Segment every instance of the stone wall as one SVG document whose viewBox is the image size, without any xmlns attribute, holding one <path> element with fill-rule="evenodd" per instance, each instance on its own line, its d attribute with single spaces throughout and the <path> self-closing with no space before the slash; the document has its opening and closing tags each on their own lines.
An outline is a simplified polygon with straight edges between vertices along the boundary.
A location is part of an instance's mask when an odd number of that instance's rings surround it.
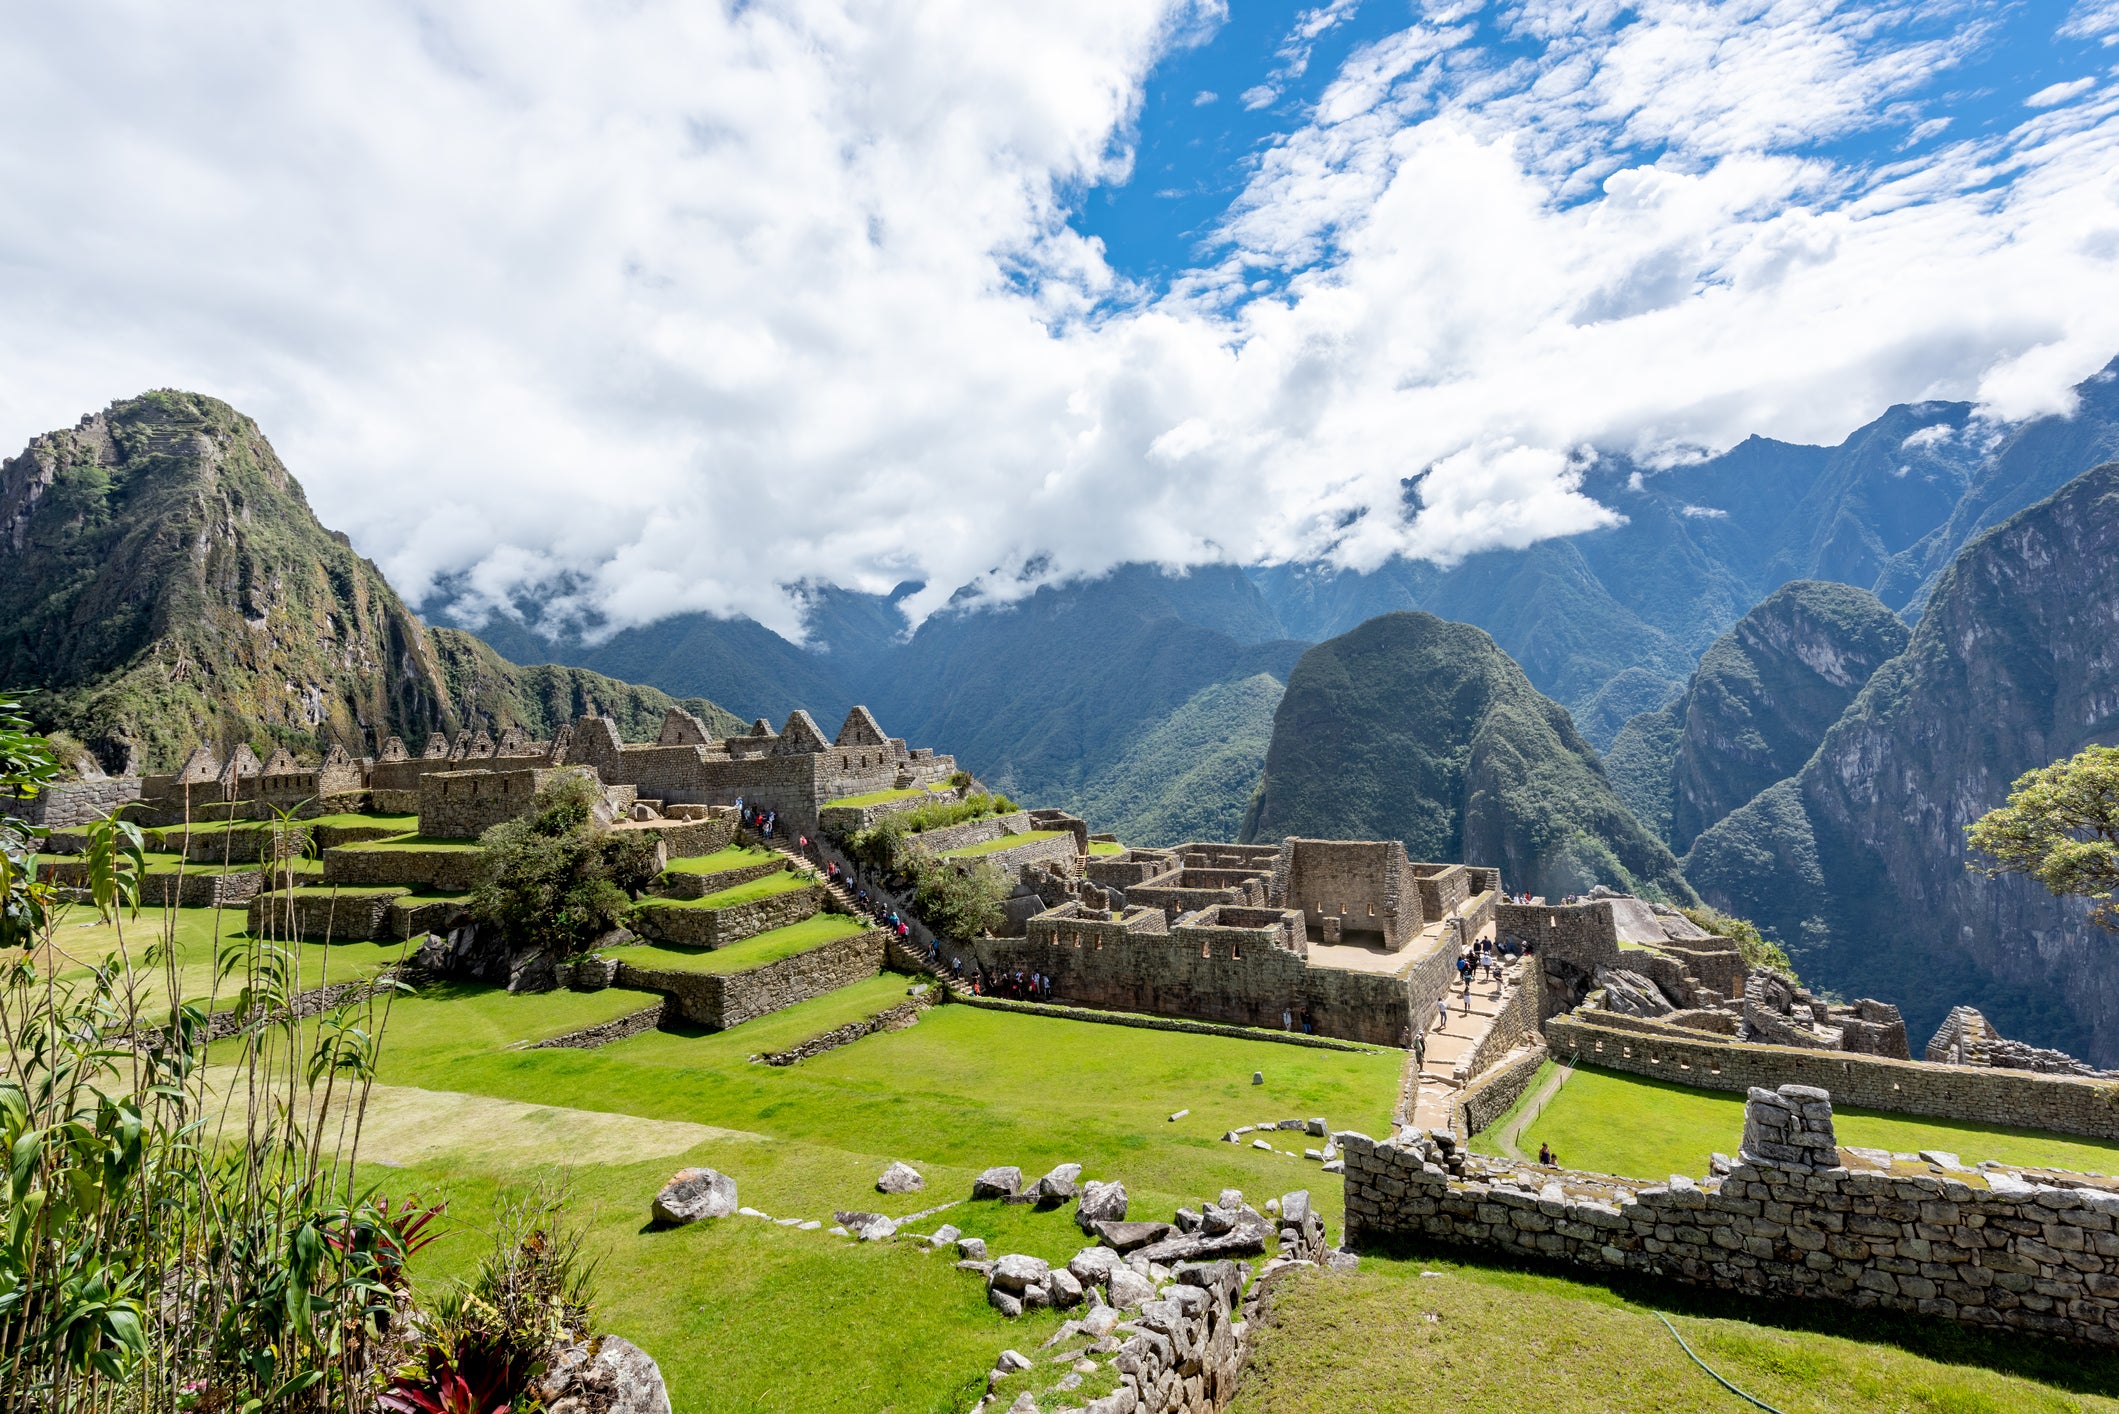
<svg viewBox="0 0 2119 1414">
<path fill-rule="evenodd" d="M 151 873 L 144 878 L 142 889 L 143 903 L 154 906 L 195 908 L 243 906 L 254 898 L 265 885 L 264 870 L 252 868 L 210 872 L 206 870 L 187 870 L 182 873 Z"/>
<path fill-rule="evenodd" d="M 1019 810 L 1014 812 L 925 831 L 910 837 L 921 849 L 938 855 L 949 850 L 986 842 L 1007 834 L 1025 833 L 1031 828 L 1029 810 Z"/>
<path fill-rule="evenodd" d="M 391 904 L 387 937 L 399 939 L 409 939 L 431 933 L 446 934 L 470 920 L 465 900 L 461 897 L 429 898 L 400 895 Z"/>
<path fill-rule="evenodd" d="M 675 1007 L 677 1018 L 710 1030 L 722 1030 L 837 989 L 881 971 L 884 955 L 884 935 L 880 929 L 872 929 L 745 972 L 718 974 L 640 967 L 621 959 L 616 985 L 664 993 Z"/>
<path fill-rule="evenodd" d="M 1175 1285 L 1164 1287 L 1158 1299 L 1144 1302 L 1130 1322 L 1135 1331 L 1126 1336 L 1111 1364 L 1121 1372 L 1121 1388 L 1112 1395 L 1088 1402 L 1083 1414 L 1213 1414 L 1232 1402 L 1249 1356 L 1246 1323 L 1239 1317 L 1243 1276 L 1236 1263 L 1226 1260 L 1179 1270 Z"/>
<path fill-rule="evenodd" d="M 1496 942 L 1531 947 L 1540 959 L 1546 978 L 1544 1006 L 1548 1017 L 1576 1006 L 1591 987 L 1596 969 L 1621 966 L 1616 922 L 1610 903 L 1599 901 L 1579 905 L 1554 907 L 1497 902 L 1494 911 Z"/>
<path fill-rule="evenodd" d="M 392 928 L 392 909 L 403 891 L 365 890 L 354 892 L 318 893 L 262 893 L 249 901 L 248 928 L 253 935 L 269 935 L 279 939 L 296 938 L 308 942 L 378 940 L 404 936 Z"/>
<path fill-rule="evenodd" d="M 717 813 L 701 818 L 663 818 L 644 821 L 622 821 L 613 826 L 614 833 L 638 833 L 651 836 L 661 841 L 666 859 L 698 857 L 716 853 L 734 842 L 739 827 L 733 808 L 717 808 Z"/>
<path fill-rule="evenodd" d="M 1292 837 L 1283 841 L 1272 874 L 1271 896 L 1289 908 L 1301 910 L 1313 933 L 1322 933 L 1326 917 L 1336 917 L 1341 935 L 1350 940 L 1379 940 L 1386 949 L 1396 951 L 1418 934 L 1423 922 L 1423 905 L 1414 866 L 1408 862 L 1403 845 L 1396 841 L 1327 841 Z"/>
<path fill-rule="evenodd" d="M 991 851 L 978 856 L 944 861 L 967 868 L 974 868 L 981 862 L 993 864 L 1010 878 L 1022 866 L 1044 862 L 1068 864 L 1078 858 L 1075 836 L 1070 833 L 1062 833 L 1042 839 L 1029 840 L 1022 844 Z"/>
<path fill-rule="evenodd" d="M 1542 1041 L 1535 1041 L 1510 1054 L 1475 1078 L 1458 1096 L 1452 1111 L 1451 1129 L 1461 1139 L 1479 1133 L 1499 1119 L 1520 1097 L 1540 1067 L 1551 1055 Z"/>
<path fill-rule="evenodd" d="M 536 793 L 560 774 L 585 774 L 578 770 L 552 770 L 526 764 L 517 769 L 465 769 L 427 773 L 419 779 L 419 835 L 440 839 L 477 839 L 487 828 L 530 813 Z"/>
<path fill-rule="evenodd" d="M 1467 1083 L 1521 1045 L 1537 1036 L 1542 1004 L 1541 972 L 1534 963 L 1517 964 L 1514 970 L 1514 981 L 1506 983 L 1501 1006 L 1485 1033 L 1457 1062 L 1455 1073 L 1459 1084 Z"/>
<path fill-rule="evenodd" d="M 650 1005 L 616 1019 L 532 1044 L 528 1049 L 552 1048 L 591 1049 L 659 1028 L 669 1004 L 666 1000 L 659 1000 Z"/>
<path fill-rule="evenodd" d="M 54 829 L 75 829 L 105 817 L 120 807 L 141 799 L 141 776 L 123 775 L 114 777 L 61 779 L 44 786 L 34 797 L 6 801 L 6 812 L 28 823 Z"/>
<path fill-rule="evenodd" d="M 921 1011 L 934 1004 L 942 994 L 939 988 L 930 987 L 925 992 L 895 1006 L 823 1033 L 786 1050 L 765 1053 L 756 1058 L 768 1066 L 783 1067 L 829 1052 L 871 1035 L 904 1029 L 917 1023 Z"/>
<path fill-rule="evenodd" d="M 813 884 L 749 902 L 718 908 L 668 905 L 644 899 L 629 916 L 629 926 L 642 937 L 668 945 L 716 949 L 749 937 L 805 920 L 820 911 L 825 897 L 822 885 Z"/>
<path fill-rule="evenodd" d="M 1751 1296 L 1832 1300 L 1859 1307 L 1887 1307 L 1985 1327 L 2021 1330 L 2109 1346 L 2119 1343 L 2119 1193 L 2101 1187 L 2034 1184 L 2001 1172 L 1900 1175 L 1742 1156 L 1724 1177 L 1633 1188 L 1607 1176 L 1543 1170 L 1519 1180 L 1520 1166 L 1457 1155 L 1423 1135 L 1392 1143 L 1347 1132 L 1337 1136 L 1344 1159 L 1347 1233 L 1350 1246 L 1417 1240 L 1727 1290 Z M 1786 1135 L 1791 1111 L 1807 1140 L 1830 1144 L 1830 1107 L 1804 1086 L 1756 1093 L 1749 1108 L 1775 1108 Z M 1747 1133 L 1764 1134 L 1754 1115 L 1747 1114 Z"/>
<path fill-rule="evenodd" d="M 354 887 L 400 885 L 425 891 L 464 892 L 476 886 L 482 869 L 483 852 L 476 849 L 426 849 L 415 847 L 393 848 L 386 844 L 328 848 L 323 854 L 324 883 Z"/>
<path fill-rule="evenodd" d="M 1557 1057 L 1579 1052 L 1581 1062 L 1713 1090 L 1744 1092 L 1753 1086 L 1815 1085 L 1829 1090 L 1837 1104 L 2119 1140 L 2119 1081 L 1933 1064 L 1849 1053 L 1827 1053 L 1719 1040 L 1705 1034 L 1696 1039 L 1630 1031 L 1601 1016 L 1592 1021 L 1572 1015 L 1551 1018 L 1544 1027 L 1548 1045 Z"/>
<path fill-rule="evenodd" d="M 664 874 L 658 883 L 663 896 L 676 899 L 699 899 L 783 871 L 790 866 L 783 857 L 761 863 L 708 873 L 677 871 Z"/>
<path fill-rule="evenodd" d="M 1441 866 L 1415 865 L 1419 876 L 1417 881 L 1424 915 L 1427 919 L 1440 919 L 1468 901 L 1475 892 L 1471 871 L 1461 865 Z"/>
</svg>

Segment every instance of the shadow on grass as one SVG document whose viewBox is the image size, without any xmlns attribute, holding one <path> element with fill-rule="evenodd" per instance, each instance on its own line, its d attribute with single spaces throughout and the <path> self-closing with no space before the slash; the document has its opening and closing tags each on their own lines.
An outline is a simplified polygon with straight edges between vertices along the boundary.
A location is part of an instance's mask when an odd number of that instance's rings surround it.
<svg viewBox="0 0 2119 1414">
<path fill-rule="evenodd" d="M 1693 1287 L 1644 1275 L 1596 1272 L 1557 1262 L 1544 1262 L 1436 1243 L 1392 1242 L 1362 1247 L 1361 1255 L 1409 1261 L 1424 1259 L 1445 1261 L 1499 1284 L 1521 1288 L 1537 1282 L 1561 1281 L 1619 1304 L 1691 1318 L 1740 1321 L 1785 1332 L 1823 1335 L 1891 1347 L 1937 1363 L 1975 1367 L 2032 1380 L 2076 1393 L 2119 1398 L 2119 1353 L 2012 1330 L 1985 1331 L 1910 1313 L 1846 1306 L 1829 1300 L 1764 1297 Z"/>
</svg>

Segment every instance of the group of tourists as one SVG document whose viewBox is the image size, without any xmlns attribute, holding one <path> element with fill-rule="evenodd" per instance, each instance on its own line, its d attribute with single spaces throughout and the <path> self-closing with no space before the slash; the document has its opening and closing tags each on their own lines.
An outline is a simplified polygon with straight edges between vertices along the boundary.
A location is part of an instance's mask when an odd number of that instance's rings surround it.
<svg viewBox="0 0 2119 1414">
<path fill-rule="evenodd" d="M 765 839 L 772 840 L 777 824 L 777 811 L 750 806 L 740 796 L 735 802 L 742 825 L 746 828 L 755 830 Z"/>
<path fill-rule="evenodd" d="M 1054 996 L 1054 979 L 1034 971 L 1027 974 L 1020 968 L 1011 973 L 1005 971 L 989 974 L 981 965 L 974 972 L 970 986 L 974 995 L 1033 1001 L 1051 1001 Z M 960 962 L 956 970 L 961 973 Z"/>
</svg>

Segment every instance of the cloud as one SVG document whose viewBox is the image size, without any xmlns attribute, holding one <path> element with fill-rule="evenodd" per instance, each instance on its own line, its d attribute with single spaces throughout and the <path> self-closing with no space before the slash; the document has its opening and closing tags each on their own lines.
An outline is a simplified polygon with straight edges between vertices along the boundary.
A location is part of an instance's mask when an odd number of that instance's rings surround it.
<svg viewBox="0 0 2119 1414">
<path fill-rule="evenodd" d="M 2095 39 L 2106 45 L 2119 43 L 2119 0 L 2079 0 L 2056 33 L 2060 38 Z"/>
<path fill-rule="evenodd" d="M 2090 76 L 2074 80 L 2055 83 L 2035 92 L 2025 99 L 2026 106 L 2033 108 L 2046 108 L 2064 103 L 2085 93 L 2095 87 L 2096 80 Z"/>
<path fill-rule="evenodd" d="M 1290 101 L 1195 268 L 1150 288 L 1067 220 L 1081 192 L 1127 179 L 1144 86 L 1159 57 L 1220 19 L 1218 3 L 766 0 L 735 7 L 482 0 L 438 11 L 232 3 L 185 15 L 137 3 L 25 8 L 0 33 L 0 165 L 0 447 L 149 386 L 196 386 L 257 415 L 324 515 L 416 598 L 444 581 L 478 607 L 542 589 L 557 608 L 630 624 L 682 609 L 748 613 L 793 630 L 792 583 L 926 584 L 916 614 L 970 583 L 998 598 L 1123 562 L 1444 559 L 1611 523 L 1581 479 L 1597 448 L 1672 467 L 1751 433 L 1834 441 L 1893 402 L 1972 397 L 1996 420 L 2067 408 L 2069 387 L 2119 351 L 2119 99 L 2093 90 L 1996 134 L 1893 153 L 1981 40 L 1982 15 L 1924 28 L 1910 0 L 1639 0 L 1439 6 L 1355 51 Z M 1849 137 L 1868 133 L 1887 158 L 1848 157 Z"/>
<path fill-rule="evenodd" d="M 1257 110 L 1271 105 L 1279 96 L 1279 89 L 1267 84 L 1259 84 L 1246 89 L 1239 95 L 1239 99 L 1247 110 Z"/>
<path fill-rule="evenodd" d="M 1219 95 L 1212 90 L 1202 90 L 1197 93 L 1192 101 L 1195 107 L 1207 106 L 1217 102 Z"/>
</svg>

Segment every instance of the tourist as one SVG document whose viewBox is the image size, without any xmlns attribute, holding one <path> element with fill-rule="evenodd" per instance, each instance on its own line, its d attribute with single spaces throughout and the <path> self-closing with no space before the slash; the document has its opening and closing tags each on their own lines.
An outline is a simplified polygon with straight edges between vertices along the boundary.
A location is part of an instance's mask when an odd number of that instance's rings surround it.
<svg viewBox="0 0 2119 1414">
<path fill-rule="evenodd" d="M 1415 1069 L 1416 1073 L 1424 1070 L 1425 1058 L 1425 1039 L 1424 1030 L 1413 1035 L 1411 1046 L 1415 1060 Z"/>
<path fill-rule="evenodd" d="M 1437 1030 L 1446 1030 L 1448 1019 L 1448 1010 L 1446 993 L 1437 1002 L 1438 1011 L 1436 1024 Z"/>
<path fill-rule="evenodd" d="M 1538 1161 L 1541 1166 L 1554 1167 L 1559 1163 L 1548 1144 L 1541 1142 Z"/>
</svg>

